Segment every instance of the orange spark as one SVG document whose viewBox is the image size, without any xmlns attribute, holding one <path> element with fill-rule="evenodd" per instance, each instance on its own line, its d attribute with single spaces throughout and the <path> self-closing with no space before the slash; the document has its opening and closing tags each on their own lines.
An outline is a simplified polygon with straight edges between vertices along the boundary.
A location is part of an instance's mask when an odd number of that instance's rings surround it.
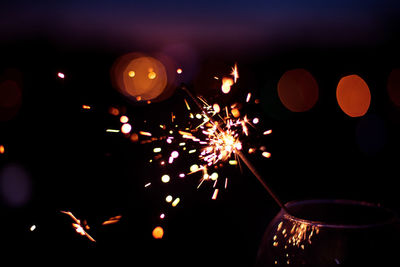
<svg viewBox="0 0 400 267">
<path fill-rule="evenodd" d="M 251 93 L 249 92 L 247 95 L 246 100 L 247 104 L 249 102 L 251 97 Z"/>
<path fill-rule="evenodd" d="M 223 93 L 227 94 L 229 93 L 234 82 L 232 78 L 230 78 L 224 77 L 222 80 L 222 84 L 221 89 Z"/>
<path fill-rule="evenodd" d="M 217 197 L 219 190 L 220 189 L 215 189 L 212 197 L 212 200 L 215 200 Z"/>
<path fill-rule="evenodd" d="M 153 237 L 153 238 L 158 239 L 162 239 L 163 235 L 164 235 L 164 231 L 162 227 L 160 226 L 156 226 L 158 227 L 155 227 L 152 233 Z"/>
<path fill-rule="evenodd" d="M 266 158 L 270 158 L 271 157 L 271 153 L 267 152 L 263 152 L 262 155 L 262 156 Z"/>
<path fill-rule="evenodd" d="M 153 135 L 149 132 L 139 131 L 139 134 L 145 136 L 151 136 Z"/>
<path fill-rule="evenodd" d="M 238 69 L 237 70 L 237 65 L 236 62 L 233 68 L 232 66 L 232 70 L 231 74 L 234 78 L 234 83 L 236 83 L 238 78 L 239 78 Z"/>
<path fill-rule="evenodd" d="M 87 110 L 91 109 L 91 106 L 87 105 L 82 105 L 82 109 L 87 109 Z"/>
<path fill-rule="evenodd" d="M 79 219 L 76 218 L 72 213 L 73 212 L 65 211 L 59 211 L 62 213 L 69 215 L 75 222 L 76 223 L 72 223 L 72 225 L 76 232 L 82 235 L 87 237 L 87 238 L 93 242 L 96 242 L 83 228 Z"/>
<path fill-rule="evenodd" d="M 268 135 L 272 133 L 272 130 L 268 130 L 264 132 L 263 135 Z"/>
<path fill-rule="evenodd" d="M 117 215 L 117 216 L 112 217 L 102 223 L 102 225 L 116 224 L 115 223 L 119 222 L 119 220 L 120 220 L 122 216 L 121 215 Z"/>
</svg>

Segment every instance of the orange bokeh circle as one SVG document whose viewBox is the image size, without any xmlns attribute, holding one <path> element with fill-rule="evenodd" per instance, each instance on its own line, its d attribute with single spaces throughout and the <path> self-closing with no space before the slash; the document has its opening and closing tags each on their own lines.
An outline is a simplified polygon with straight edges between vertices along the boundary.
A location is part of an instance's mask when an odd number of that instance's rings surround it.
<svg viewBox="0 0 400 267">
<path fill-rule="evenodd" d="M 160 226 L 158 226 L 154 228 L 152 233 L 153 237 L 153 238 L 158 239 L 162 239 L 163 235 L 164 235 L 164 231 L 162 227 Z"/>
<path fill-rule="evenodd" d="M 336 92 L 337 101 L 339 106 L 345 114 L 351 117 L 359 117 L 365 115 L 369 108 L 371 99 L 371 96 L 369 88 L 365 81 L 358 75 L 350 75 L 344 77 L 339 81 Z"/>
<path fill-rule="evenodd" d="M 319 92 L 318 85 L 311 73 L 304 69 L 299 68 L 287 71 L 283 74 L 278 83 L 278 95 L 280 100 L 285 107 L 291 111 L 296 112 L 303 112 L 309 110 L 314 106 L 317 101 L 319 96 Z"/>
<path fill-rule="evenodd" d="M 154 100 L 162 95 L 167 87 L 168 82 L 167 71 L 164 65 L 158 60 L 152 57 L 136 53 L 130 53 L 119 58 L 112 67 L 112 77 L 114 85 L 124 95 L 136 101 L 143 101 L 145 102 Z"/>
<path fill-rule="evenodd" d="M 397 106 L 400 106 L 400 70 L 398 67 L 397 69 L 393 69 L 388 78 L 387 87 L 389 97 L 393 103 Z"/>
</svg>

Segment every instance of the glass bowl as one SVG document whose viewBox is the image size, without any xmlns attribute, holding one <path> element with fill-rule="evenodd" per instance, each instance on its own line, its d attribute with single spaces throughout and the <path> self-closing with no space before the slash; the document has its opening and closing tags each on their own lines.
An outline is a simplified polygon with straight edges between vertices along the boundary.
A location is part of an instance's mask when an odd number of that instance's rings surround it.
<svg viewBox="0 0 400 267">
<path fill-rule="evenodd" d="M 256 262 L 257 267 L 265 266 L 294 265 L 331 266 L 342 264 L 349 266 L 362 266 L 359 264 L 375 264 L 391 266 L 398 266 L 399 262 L 398 253 L 400 253 L 400 225 L 398 217 L 393 211 L 371 203 L 348 200 L 336 200 L 320 199 L 314 200 L 293 201 L 286 204 L 290 214 L 282 210 L 276 215 L 267 228 L 260 244 Z"/>
</svg>

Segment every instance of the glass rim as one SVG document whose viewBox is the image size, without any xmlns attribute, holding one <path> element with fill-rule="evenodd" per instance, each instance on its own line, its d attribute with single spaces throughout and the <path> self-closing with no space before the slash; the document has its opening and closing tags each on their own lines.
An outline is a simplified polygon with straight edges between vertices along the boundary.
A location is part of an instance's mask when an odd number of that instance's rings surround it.
<svg viewBox="0 0 400 267">
<path fill-rule="evenodd" d="M 385 211 L 390 217 L 381 221 L 373 223 L 357 224 L 351 223 L 347 224 L 343 223 L 330 223 L 328 222 L 311 220 L 300 218 L 288 213 L 282 209 L 280 212 L 283 213 L 284 218 L 292 220 L 303 224 L 316 226 L 322 228 L 346 228 L 350 229 L 361 228 L 370 228 L 379 227 L 391 224 L 398 220 L 398 217 L 396 213 L 390 209 L 389 209 L 378 204 L 374 204 L 369 202 L 363 201 L 343 199 L 310 199 L 308 200 L 296 200 L 290 201 L 285 204 L 285 207 L 289 208 L 297 205 L 318 204 L 332 204 L 351 205 L 355 206 L 376 208 Z"/>
</svg>

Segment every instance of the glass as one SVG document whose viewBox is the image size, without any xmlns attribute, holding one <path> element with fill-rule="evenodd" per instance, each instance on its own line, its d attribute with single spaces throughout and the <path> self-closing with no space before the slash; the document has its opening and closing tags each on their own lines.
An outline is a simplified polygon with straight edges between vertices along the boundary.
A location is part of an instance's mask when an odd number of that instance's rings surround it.
<svg viewBox="0 0 400 267">
<path fill-rule="evenodd" d="M 397 215 L 390 210 L 370 203 L 347 200 L 306 200 L 290 202 L 285 206 L 289 209 L 290 215 L 281 210 L 270 223 L 266 230 L 259 249 L 256 263 L 256 267 L 288 265 L 331 266 L 342 264 L 349 266 L 364 266 L 362 264 L 380 264 L 377 266 L 399 266 L 400 245 L 400 224 Z"/>
</svg>

